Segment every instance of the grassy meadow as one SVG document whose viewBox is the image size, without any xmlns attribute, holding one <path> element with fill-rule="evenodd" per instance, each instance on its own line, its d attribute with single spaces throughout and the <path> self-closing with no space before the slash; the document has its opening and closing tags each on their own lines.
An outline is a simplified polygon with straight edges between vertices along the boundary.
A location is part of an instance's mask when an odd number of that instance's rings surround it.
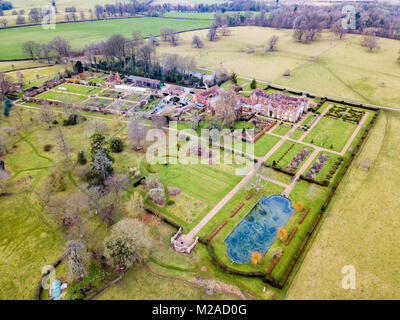
<svg viewBox="0 0 400 320">
<path fill-rule="evenodd" d="M 398 141 L 398 133 L 400 129 L 400 116 L 396 113 L 384 112 L 379 118 L 360 155 L 356 158 L 330 206 L 327 214 L 314 241 L 301 266 L 287 295 L 287 299 L 399 299 L 400 280 L 396 271 L 400 268 L 399 261 L 395 258 L 399 253 L 396 234 L 400 224 L 398 213 L 400 208 L 397 197 L 400 180 L 398 170 L 400 164 L 398 156 L 400 149 Z M 356 290 L 344 290 L 341 285 L 344 275 L 340 272 L 345 265 L 353 265 L 356 270 Z M 360 164 L 365 158 L 370 160 L 370 171 L 365 171 L 359 168 Z"/>
<path fill-rule="evenodd" d="M 222 65 L 230 72 L 235 72 L 242 77 L 254 78 L 265 81 L 269 81 L 286 86 L 318 93 L 396 108 L 399 108 L 400 98 L 397 93 L 400 89 L 400 64 L 396 62 L 400 45 L 399 41 L 387 39 L 379 39 L 380 49 L 371 53 L 366 49 L 360 46 L 361 36 L 348 35 L 342 40 L 332 39 L 332 35 L 327 32 L 323 32 L 321 40 L 308 44 L 295 42 L 292 37 L 293 31 L 277 29 L 254 27 L 238 27 L 231 29 L 232 36 L 222 37 L 220 41 L 210 42 L 206 40 L 207 31 L 198 31 L 185 33 L 181 36 L 182 45 L 178 47 L 162 46 L 158 51 L 178 53 L 183 51 L 188 55 L 195 57 L 199 66 L 210 69 L 216 69 Z M 261 49 L 272 35 L 279 36 L 278 50 L 271 53 L 262 54 Z M 198 34 L 204 41 L 205 45 L 203 49 L 192 48 L 191 41 L 194 34 Z M 252 55 L 248 53 L 250 46 L 256 50 Z M 287 71 L 291 71 L 291 77 L 282 76 Z"/>
</svg>

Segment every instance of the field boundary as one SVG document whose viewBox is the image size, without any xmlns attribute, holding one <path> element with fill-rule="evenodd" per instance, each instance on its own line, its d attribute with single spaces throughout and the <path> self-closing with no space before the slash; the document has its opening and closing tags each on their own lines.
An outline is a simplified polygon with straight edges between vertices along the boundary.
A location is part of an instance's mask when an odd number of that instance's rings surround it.
<svg viewBox="0 0 400 320">
<path fill-rule="evenodd" d="M 281 290 L 290 285 L 305 256 L 312 244 L 312 242 L 321 226 L 321 222 L 325 216 L 325 214 L 344 176 L 347 174 L 348 170 L 352 164 L 354 159 L 358 154 L 376 121 L 380 113 L 380 109 L 375 113 L 368 126 L 365 130 L 360 140 L 348 160 L 345 166 L 337 177 L 331 190 L 310 228 L 290 262 L 281 280 L 277 280 L 267 273 L 261 272 L 250 272 L 237 270 L 228 266 L 218 258 L 214 251 L 211 241 L 205 240 L 200 238 L 199 242 L 207 246 L 208 250 L 213 262 L 228 273 L 246 277 L 253 277 L 260 278 L 271 286 Z"/>
<path fill-rule="evenodd" d="M 73 21 L 63 21 L 55 22 L 56 26 L 58 24 L 66 24 L 84 22 L 104 21 L 113 20 L 133 19 L 144 18 L 151 18 L 170 19 L 191 20 L 198 21 L 196 20 L 208 21 L 212 21 L 216 19 L 199 18 L 181 17 L 168 17 L 162 16 L 152 17 L 141 15 L 137 16 L 118 17 L 114 17 L 95 19 L 88 19 Z M 37 26 L 41 26 L 43 24 L 39 23 L 29 23 L 31 24 L 16 25 L 4 27 L 0 28 L 2 30 L 12 29 Z"/>
</svg>

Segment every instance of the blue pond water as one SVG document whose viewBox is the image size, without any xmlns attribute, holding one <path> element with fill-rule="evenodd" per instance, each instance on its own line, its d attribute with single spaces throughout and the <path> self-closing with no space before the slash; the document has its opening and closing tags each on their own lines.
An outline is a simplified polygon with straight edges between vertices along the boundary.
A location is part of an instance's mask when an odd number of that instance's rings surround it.
<svg viewBox="0 0 400 320">
<path fill-rule="evenodd" d="M 263 196 L 259 201 L 249 212 L 229 235 L 224 242 L 228 245 L 227 250 L 228 256 L 235 262 L 243 264 L 250 262 L 252 253 L 256 251 L 260 252 L 264 256 L 277 237 L 278 229 L 284 227 L 292 215 L 295 211 L 290 200 L 280 195 L 273 195 L 269 197 Z"/>
</svg>

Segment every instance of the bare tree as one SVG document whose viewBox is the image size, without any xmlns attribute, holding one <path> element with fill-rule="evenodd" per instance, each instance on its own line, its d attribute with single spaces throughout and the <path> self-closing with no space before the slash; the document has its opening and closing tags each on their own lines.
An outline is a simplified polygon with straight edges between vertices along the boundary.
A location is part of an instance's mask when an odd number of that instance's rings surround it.
<svg viewBox="0 0 400 320">
<path fill-rule="evenodd" d="M 343 22 L 339 21 L 332 25 L 332 26 L 330 30 L 333 34 L 341 40 L 342 40 L 344 35 L 346 32 L 346 30 L 342 28 L 342 23 Z"/>
<path fill-rule="evenodd" d="M 70 157 L 70 150 L 71 150 L 67 141 L 65 137 L 63 132 L 59 126 L 56 134 L 57 138 L 57 143 L 59 151 L 64 155 L 67 162 L 71 162 L 72 164 L 72 160 Z"/>
<path fill-rule="evenodd" d="M 142 121 L 142 115 L 139 113 L 135 113 L 132 118 L 128 125 L 128 138 L 132 144 L 136 143 L 136 150 L 138 150 L 142 149 L 142 148 L 141 144 L 143 139 L 145 139 L 147 131 Z"/>
<path fill-rule="evenodd" d="M 371 53 L 374 49 L 379 49 L 380 47 L 377 37 L 376 38 L 375 34 L 370 34 L 365 36 L 364 36 L 362 41 L 361 46 L 368 48 Z"/>
<path fill-rule="evenodd" d="M 222 88 L 219 93 L 219 99 L 217 103 L 216 111 L 216 115 L 223 120 L 225 125 L 232 126 L 238 117 L 238 111 L 239 101 L 236 93 L 231 89 L 226 90 Z"/>
<path fill-rule="evenodd" d="M 109 192 L 114 194 L 115 196 L 114 202 L 119 203 L 120 195 L 120 191 L 123 190 L 127 190 L 129 187 L 129 179 L 127 175 L 121 174 L 115 174 L 105 179 L 105 184 Z"/>
<path fill-rule="evenodd" d="M 5 193 L 7 189 L 7 182 L 10 175 L 7 171 L 3 170 L 0 170 L 0 194 Z"/>
<path fill-rule="evenodd" d="M 6 152 L 7 151 L 9 142 L 8 143 L 8 138 L 2 135 L 0 135 L 0 155 Z"/>
<path fill-rule="evenodd" d="M 276 50 L 279 39 L 279 37 L 275 35 L 273 35 L 268 41 L 268 51 L 270 51 L 271 52 Z"/>
<path fill-rule="evenodd" d="M 71 45 L 70 45 L 69 41 L 65 40 L 65 39 L 58 36 L 56 36 L 49 44 L 58 54 L 60 57 L 64 57 L 68 56 L 71 49 Z"/>
<path fill-rule="evenodd" d="M 8 24 L 8 20 L 6 18 L 2 18 L 1 20 L 0 18 L 0 25 L 4 26 L 2 27 L 5 28 L 6 28 Z"/>
<path fill-rule="evenodd" d="M 16 117 L 19 123 L 20 124 L 16 127 L 19 129 L 20 128 L 24 128 L 24 109 L 22 108 L 13 108 L 13 113 Z"/>
<path fill-rule="evenodd" d="M 167 26 L 165 26 L 160 28 L 160 35 L 163 41 L 168 41 L 170 34 L 173 32 L 171 28 Z"/>
<path fill-rule="evenodd" d="M 152 245 L 152 239 L 146 225 L 136 219 L 123 219 L 113 226 L 111 232 L 111 236 L 105 239 L 104 243 L 105 249 L 105 255 L 107 259 L 113 266 L 123 268 L 128 267 L 128 268 L 136 264 L 141 263 L 146 260 L 149 256 Z"/>
<path fill-rule="evenodd" d="M 104 54 L 108 57 L 112 58 L 112 59 L 116 58 L 120 60 L 125 56 L 126 41 L 125 37 L 120 34 L 113 34 L 105 43 L 104 50 Z"/>
<path fill-rule="evenodd" d="M 52 107 L 46 104 L 44 104 L 40 106 L 40 109 L 38 115 L 40 121 L 43 122 L 48 125 L 48 129 L 52 128 L 51 127 L 51 125 L 55 118 L 55 113 Z"/>
<path fill-rule="evenodd" d="M 199 48 L 203 48 L 203 46 L 204 46 L 202 41 L 198 35 L 194 35 L 193 37 L 192 44 L 194 47 Z"/>
<path fill-rule="evenodd" d="M 69 276 L 71 280 L 81 279 L 88 273 L 89 263 L 90 257 L 87 251 L 86 247 L 82 241 L 83 240 L 71 240 L 66 243 L 65 251 L 68 255 L 67 264 L 69 268 Z"/>
<path fill-rule="evenodd" d="M 179 44 L 179 34 L 176 32 L 171 32 L 170 37 L 170 39 L 171 45 L 176 46 L 180 45 Z"/>
<path fill-rule="evenodd" d="M 218 27 L 215 24 L 211 26 L 207 35 L 208 40 L 211 41 L 216 41 L 218 39 L 217 34 Z"/>
<path fill-rule="evenodd" d="M 30 40 L 25 42 L 24 42 L 22 46 L 22 53 L 27 56 L 31 59 L 34 60 L 36 57 L 37 50 L 36 49 L 36 44 L 34 41 Z"/>
</svg>

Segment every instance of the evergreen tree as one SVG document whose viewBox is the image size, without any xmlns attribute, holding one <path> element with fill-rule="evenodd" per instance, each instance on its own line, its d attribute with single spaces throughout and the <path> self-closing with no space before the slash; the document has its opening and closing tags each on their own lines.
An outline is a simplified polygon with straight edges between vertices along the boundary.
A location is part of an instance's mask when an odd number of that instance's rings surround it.
<svg viewBox="0 0 400 320">
<path fill-rule="evenodd" d="M 257 83 L 255 79 L 253 79 L 250 86 L 251 88 L 251 89 L 255 90 L 257 87 Z"/>
<path fill-rule="evenodd" d="M 238 83 L 238 78 L 236 73 L 232 73 L 231 77 L 231 81 L 236 84 Z"/>
<path fill-rule="evenodd" d="M 77 162 L 82 165 L 86 164 L 87 162 L 87 160 L 83 151 L 82 150 L 78 152 Z"/>
<path fill-rule="evenodd" d="M 4 105 L 4 114 L 7 118 L 10 114 L 10 111 L 13 105 L 13 103 L 6 97 L 5 96 Z"/>
</svg>

